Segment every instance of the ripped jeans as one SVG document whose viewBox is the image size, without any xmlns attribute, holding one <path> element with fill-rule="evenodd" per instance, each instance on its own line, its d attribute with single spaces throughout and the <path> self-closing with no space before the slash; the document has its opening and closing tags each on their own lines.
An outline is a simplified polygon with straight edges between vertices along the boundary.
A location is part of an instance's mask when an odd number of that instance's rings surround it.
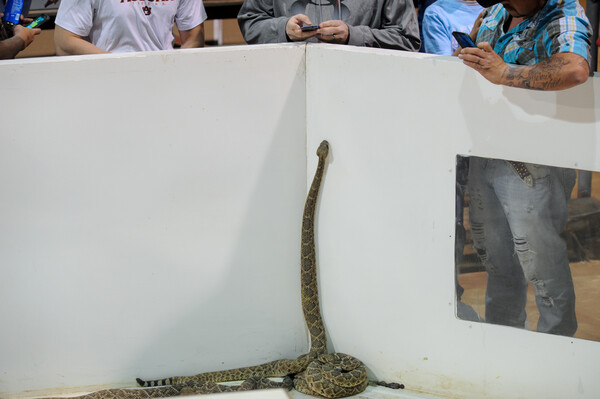
<svg viewBox="0 0 600 399">
<path fill-rule="evenodd" d="M 528 187 L 517 174 L 509 163 L 502 160 L 471 157 L 468 184 L 470 196 L 469 217 L 474 246 L 487 272 L 486 306 L 485 313 L 486 322 L 523 328 L 526 320 L 527 283 L 532 283 L 540 316 L 537 327 L 539 332 L 572 336 L 577 328 L 575 309 L 575 296 L 565 243 L 560 234 L 564 230 L 567 219 L 567 202 L 575 181 L 575 170 L 531 164 L 526 164 L 534 180 L 534 187 Z"/>
</svg>

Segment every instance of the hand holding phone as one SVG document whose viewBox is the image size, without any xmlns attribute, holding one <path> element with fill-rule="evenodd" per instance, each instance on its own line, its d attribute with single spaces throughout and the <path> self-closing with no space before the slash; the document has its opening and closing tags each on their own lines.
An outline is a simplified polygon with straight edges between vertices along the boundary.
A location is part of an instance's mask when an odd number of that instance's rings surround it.
<svg viewBox="0 0 600 399">
<path fill-rule="evenodd" d="M 462 48 L 473 47 L 477 47 L 468 34 L 461 32 L 454 31 L 452 34 Z"/>
<path fill-rule="evenodd" d="M 313 31 L 319 29 L 319 25 L 303 25 L 301 28 L 302 31 L 304 32 Z"/>
<path fill-rule="evenodd" d="M 44 24 L 50 19 L 49 15 L 45 14 L 42 14 L 34 20 L 28 25 L 27 24 L 27 28 L 31 28 L 31 29 L 35 28 L 39 28 Z"/>
</svg>

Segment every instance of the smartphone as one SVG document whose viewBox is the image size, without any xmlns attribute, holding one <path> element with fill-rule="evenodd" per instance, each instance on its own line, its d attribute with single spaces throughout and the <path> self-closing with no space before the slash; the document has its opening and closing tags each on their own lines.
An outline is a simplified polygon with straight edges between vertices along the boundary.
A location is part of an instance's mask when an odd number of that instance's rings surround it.
<svg viewBox="0 0 600 399">
<path fill-rule="evenodd" d="M 319 29 L 319 25 L 305 25 L 301 27 L 301 29 L 303 32 L 312 31 Z"/>
<path fill-rule="evenodd" d="M 477 47 L 468 34 L 461 32 L 454 31 L 452 34 L 462 48 L 473 47 Z"/>
<path fill-rule="evenodd" d="M 50 16 L 46 14 L 42 14 L 34 20 L 28 25 L 27 24 L 27 28 L 39 28 L 50 19 Z"/>
</svg>

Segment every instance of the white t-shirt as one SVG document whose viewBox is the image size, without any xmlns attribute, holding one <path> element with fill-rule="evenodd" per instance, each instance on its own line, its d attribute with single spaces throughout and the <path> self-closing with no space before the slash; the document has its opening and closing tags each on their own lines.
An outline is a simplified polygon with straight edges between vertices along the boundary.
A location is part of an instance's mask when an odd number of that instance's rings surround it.
<svg viewBox="0 0 600 399">
<path fill-rule="evenodd" d="M 57 25 L 79 36 L 87 38 L 91 43 L 108 52 L 120 52 L 147 51 L 172 49 L 174 38 L 172 31 L 175 22 L 179 30 L 189 30 L 201 24 L 206 18 L 206 14 L 202 0 L 62 0 L 55 21 Z"/>
</svg>

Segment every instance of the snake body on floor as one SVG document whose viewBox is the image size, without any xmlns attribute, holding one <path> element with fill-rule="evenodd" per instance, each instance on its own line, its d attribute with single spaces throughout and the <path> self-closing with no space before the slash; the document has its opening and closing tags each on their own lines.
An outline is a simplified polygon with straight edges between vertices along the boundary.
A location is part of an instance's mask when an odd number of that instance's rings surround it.
<svg viewBox="0 0 600 399">
<path fill-rule="evenodd" d="M 281 359 L 255 366 L 238 368 L 230 370 L 207 372 L 185 377 L 172 377 L 158 380 L 148 381 L 137 379 L 138 384 L 145 388 L 131 389 L 112 389 L 95 392 L 78 398 L 93 399 L 138 399 L 206 393 L 282 387 L 290 390 L 292 386 L 302 393 L 329 398 L 339 398 L 357 394 L 365 390 L 368 384 L 365 365 L 359 360 L 343 353 L 327 353 L 327 340 L 320 309 L 317 282 L 314 224 L 315 210 L 329 148 L 328 141 L 323 141 L 317 149 L 318 164 L 304 207 L 301 238 L 301 296 L 303 313 L 310 337 L 310 351 L 294 359 Z M 216 382 L 245 381 L 239 385 L 223 385 Z M 270 381 L 268 377 L 284 377 L 282 382 Z"/>
<path fill-rule="evenodd" d="M 221 371 L 207 372 L 187 377 L 172 377 L 160 380 L 146 381 L 137 378 L 138 383 L 144 387 L 178 384 L 194 381 L 208 381 L 212 382 L 239 381 L 252 377 L 276 377 L 293 376 L 294 388 L 302 393 L 330 398 L 337 398 L 349 396 L 362 392 L 368 385 L 365 366 L 360 360 L 342 353 L 327 354 L 327 340 L 320 309 L 317 282 L 314 221 L 317 200 L 329 150 L 329 142 L 323 141 L 317 149 L 318 164 L 304 207 L 301 238 L 301 296 L 303 313 L 310 337 L 310 351 L 294 359 L 282 359 L 254 366 Z"/>
<path fill-rule="evenodd" d="M 118 389 L 107 389 L 94 392 L 76 397 L 76 399 L 133 399 L 162 398 L 180 396 L 226 392 L 246 391 L 258 389 L 280 388 L 291 389 L 293 385 L 292 379 L 288 376 L 280 382 L 271 381 L 269 378 L 251 377 L 238 385 L 228 385 L 202 381 L 189 381 L 184 383 L 158 387 L 150 388 Z M 57 397 L 55 398 L 43 398 L 46 399 L 65 399 L 65 397 Z"/>
</svg>

